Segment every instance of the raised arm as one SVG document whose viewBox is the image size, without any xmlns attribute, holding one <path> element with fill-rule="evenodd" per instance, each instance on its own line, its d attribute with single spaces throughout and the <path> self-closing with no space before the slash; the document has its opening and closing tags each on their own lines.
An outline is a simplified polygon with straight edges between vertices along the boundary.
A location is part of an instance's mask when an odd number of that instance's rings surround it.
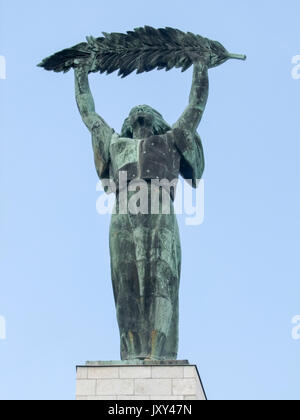
<svg viewBox="0 0 300 420">
<path fill-rule="evenodd" d="M 76 99 L 77 105 L 83 121 L 89 130 L 92 131 L 95 123 L 100 123 L 104 129 L 111 132 L 112 130 L 104 120 L 96 113 L 94 100 L 90 89 L 88 75 L 89 71 L 89 67 L 86 65 L 78 65 L 75 69 L 75 87 Z"/>
<path fill-rule="evenodd" d="M 88 77 L 89 71 L 89 66 L 87 65 L 78 63 L 78 65 L 75 69 L 75 90 L 77 105 L 83 121 L 91 133 L 92 135 L 93 147 L 95 159 L 95 163 L 98 174 L 100 178 L 106 177 L 109 161 L 109 149 L 110 143 L 114 130 L 108 126 L 108 124 L 96 113 L 94 100 L 90 89 Z"/>
<path fill-rule="evenodd" d="M 199 125 L 206 106 L 209 90 L 209 83 L 207 66 L 202 64 L 201 62 L 196 62 L 194 65 L 194 69 L 192 86 L 190 95 L 189 104 L 178 121 L 174 124 L 173 129 L 178 128 L 187 130 L 192 133 L 195 133 Z"/>
</svg>

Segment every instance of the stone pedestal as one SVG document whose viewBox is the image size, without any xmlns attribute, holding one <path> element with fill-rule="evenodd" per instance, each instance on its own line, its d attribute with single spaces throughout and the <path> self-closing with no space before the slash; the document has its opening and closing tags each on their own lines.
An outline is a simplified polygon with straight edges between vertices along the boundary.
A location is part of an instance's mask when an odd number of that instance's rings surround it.
<svg viewBox="0 0 300 420">
<path fill-rule="evenodd" d="M 77 377 L 76 400 L 162 400 L 166 401 L 175 400 L 206 400 L 205 392 L 196 366 L 190 364 L 186 361 L 172 361 L 168 362 L 89 362 L 84 366 L 77 366 Z"/>
</svg>

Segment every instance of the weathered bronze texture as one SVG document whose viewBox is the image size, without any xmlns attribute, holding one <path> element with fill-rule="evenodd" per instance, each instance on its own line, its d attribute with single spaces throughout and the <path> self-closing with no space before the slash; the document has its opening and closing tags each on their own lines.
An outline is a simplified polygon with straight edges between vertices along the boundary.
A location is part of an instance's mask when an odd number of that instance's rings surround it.
<svg viewBox="0 0 300 420">
<path fill-rule="evenodd" d="M 169 70 L 175 67 L 185 71 L 190 68 L 196 59 L 204 61 L 209 68 L 217 66 L 230 59 L 246 60 L 246 55 L 230 54 L 220 43 L 189 32 L 185 33 L 177 29 L 165 28 L 156 29 L 149 26 L 145 26 L 126 33 L 103 33 L 103 37 L 95 38 L 91 36 L 87 38 L 87 43 L 82 43 L 59 52 L 43 60 L 39 65 L 47 70 L 52 70 L 56 72 L 66 72 L 76 65 L 76 59 L 91 61 L 89 72 L 105 72 L 109 74 L 119 70 L 119 75 L 125 77 L 137 69 L 137 73 L 148 72 L 157 68 Z"/>
<path fill-rule="evenodd" d="M 225 62 L 230 58 L 245 59 L 245 56 L 230 55 L 220 43 L 202 37 L 170 28 L 156 30 L 146 26 L 124 34 L 104 34 L 104 38 L 88 38 L 88 42 L 60 52 L 42 62 L 41 66 L 48 70 L 67 71 L 74 67 L 76 99 L 81 116 L 91 134 L 97 172 L 100 180 L 111 179 L 116 185 L 116 210 L 112 216 L 110 232 L 111 273 L 121 341 L 121 360 L 176 360 L 178 351 L 179 290 L 181 266 L 181 249 L 178 226 L 173 204 L 176 186 L 169 191 L 170 214 L 165 214 L 160 208 L 158 212 L 132 212 L 129 205 L 131 199 L 141 187 L 142 180 L 146 186 L 146 193 L 149 209 L 154 204 L 163 206 L 163 193 L 157 196 L 158 203 L 152 203 L 152 180 L 176 181 L 180 175 L 196 188 L 204 170 L 204 157 L 202 145 L 197 130 L 207 103 L 209 90 L 208 69 Z M 146 105 L 135 107 L 124 122 L 121 134 L 117 134 L 96 112 L 88 77 L 89 73 L 97 71 L 111 73 L 117 69 L 123 78 L 135 70 L 139 73 L 157 68 L 169 70 L 174 67 L 181 67 L 184 71 L 192 65 L 194 69 L 189 104 L 172 128 L 157 111 Z M 120 185 L 120 179 L 125 172 L 127 177 L 125 187 L 131 182 L 136 188 L 127 189 Z"/>
</svg>

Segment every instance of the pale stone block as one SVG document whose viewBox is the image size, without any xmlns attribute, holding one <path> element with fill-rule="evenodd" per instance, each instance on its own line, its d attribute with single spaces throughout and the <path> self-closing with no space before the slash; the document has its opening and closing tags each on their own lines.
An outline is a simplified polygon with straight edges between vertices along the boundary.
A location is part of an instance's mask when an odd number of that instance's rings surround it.
<svg viewBox="0 0 300 420">
<path fill-rule="evenodd" d="M 172 395 L 172 383 L 171 379 L 138 379 L 136 380 L 135 381 L 135 394 L 138 395 Z"/>
<path fill-rule="evenodd" d="M 115 396 L 93 396 L 85 397 L 79 396 L 75 399 L 78 401 L 116 401 L 117 399 L 117 397 Z"/>
<path fill-rule="evenodd" d="M 120 367 L 120 378 L 125 379 L 142 379 L 151 378 L 151 367 L 144 367 L 141 366 L 137 367 Z"/>
<path fill-rule="evenodd" d="M 119 368 L 117 367 L 104 367 L 98 368 L 96 367 L 92 367 L 88 369 L 88 378 L 91 379 L 115 379 L 119 378 Z"/>
<path fill-rule="evenodd" d="M 122 396 L 123 395 L 134 395 L 134 380 L 128 379 L 103 379 L 101 380 L 97 380 L 97 389 L 96 394 L 101 396 L 110 395 Z"/>
<path fill-rule="evenodd" d="M 200 382 L 197 382 L 197 389 L 196 396 L 198 400 L 206 400 L 206 396 L 202 387 L 202 386 Z"/>
<path fill-rule="evenodd" d="M 197 383 L 195 379 L 174 379 L 173 382 L 173 395 L 179 395 L 183 396 L 192 395 L 196 395 L 197 393 Z"/>
<path fill-rule="evenodd" d="M 117 400 L 122 401 L 133 401 L 146 400 L 150 400 L 150 397 L 148 396 L 120 396 L 122 397 L 118 397 Z"/>
<path fill-rule="evenodd" d="M 157 367 L 152 367 L 152 378 L 157 379 L 162 379 L 166 378 L 170 379 L 183 378 L 184 376 L 184 368 L 179 366 L 170 367 L 168 366 L 155 366 Z"/>
<path fill-rule="evenodd" d="M 182 363 L 151 364 L 149 365 L 130 364 L 119 362 L 106 362 L 98 362 L 93 365 L 79 366 L 77 369 L 77 386 L 76 399 L 79 401 L 102 400 L 109 401 L 116 401 L 157 400 L 161 401 L 206 400 L 206 396 L 201 383 L 196 366 L 186 365 Z"/>
<path fill-rule="evenodd" d="M 193 366 L 186 366 L 188 367 L 184 367 L 184 378 L 194 378 L 198 376 L 198 374 L 195 367 Z"/>
<path fill-rule="evenodd" d="M 179 401 L 184 400 L 184 397 L 182 396 L 173 396 L 169 395 L 165 396 L 157 396 L 155 395 L 150 397 L 150 400 L 167 401 Z"/>
<path fill-rule="evenodd" d="M 84 367 L 78 367 L 77 370 L 77 380 L 84 379 L 88 379 L 88 369 Z"/>
<path fill-rule="evenodd" d="M 78 380 L 77 382 L 76 391 L 76 395 L 81 396 L 95 396 L 96 394 L 96 381 L 94 380 L 89 380 L 83 379 L 85 380 Z"/>
</svg>

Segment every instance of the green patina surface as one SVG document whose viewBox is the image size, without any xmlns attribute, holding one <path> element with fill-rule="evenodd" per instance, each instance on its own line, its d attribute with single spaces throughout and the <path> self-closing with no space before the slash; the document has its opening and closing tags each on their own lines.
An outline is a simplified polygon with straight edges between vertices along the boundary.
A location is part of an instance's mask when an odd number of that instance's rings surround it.
<svg viewBox="0 0 300 420">
<path fill-rule="evenodd" d="M 181 266 L 181 247 L 178 226 L 171 199 L 170 202 L 171 209 L 170 214 L 132 214 L 114 214 L 111 220 L 110 235 L 111 272 L 121 343 L 121 360 L 176 360 L 178 351 L 179 300 L 178 300 Z M 203 114 L 208 96 L 208 74 L 206 66 L 199 62 L 194 64 L 194 74 L 189 105 L 181 117 L 173 127 L 164 122 L 162 116 L 151 108 L 146 106 L 136 107 L 122 129 L 132 137 L 125 138 L 118 135 L 95 112 L 94 105 L 88 82 L 88 67 L 79 65 L 75 70 L 76 96 L 79 109 L 85 123 L 92 133 L 96 167 L 100 178 L 104 178 L 108 174 L 117 184 L 120 172 L 127 171 L 128 180 L 144 180 L 148 182 L 153 178 L 173 180 L 181 175 L 195 185 L 197 179 L 201 178 L 204 168 L 204 161 L 202 145 L 196 130 Z M 126 197 L 128 204 L 135 192 L 128 192 Z M 120 194 L 117 194 L 116 207 L 120 207 Z M 151 191 L 149 183 L 149 208 L 151 208 Z M 149 179 L 147 173 L 152 174 Z"/>
<path fill-rule="evenodd" d="M 91 133 L 96 169 L 100 179 L 110 178 L 117 183 L 116 209 L 128 207 L 131 199 L 136 192 L 128 191 L 125 196 L 120 193 L 118 181 L 121 172 L 127 171 L 128 181 L 147 181 L 149 207 L 151 208 L 150 179 L 174 180 L 181 175 L 195 188 L 204 171 L 204 158 L 202 144 L 197 130 L 207 103 L 209 89 L 208 69 L 224 62 L 229 58 L 245 59 L 245 56 L 232 56 L 220 44 L 192 34 L 186 34 L 169 28 L 157 31 L 147 27 L 125 36 L 119 34 L 96 40 L 90 37 L 88 44 L 82 44 L 59 53 L 43 61 L 42 66 L 49 70 L 64 71 L 74 68 L 76 97 L 79 110 L 85 124 Z M 179 232 L 171 195 L 169 215 L 161 211 L 156 214 L 113 214 L 110 228 L 110 247 L 112 280 L 121 342 L 121 358 L 124 363 L 159 363 L 176 360 L 178 351 L 179 293 L 181 262 L 181 250 Z M 158 112 L 146 105 L 135 107 L 129 114 L 119 136 L 96 112 L 88 77 L 89 73 L 95 71 L 112 71 L 122 67 L 121 74 L 126 75 L 135 69 L 139 72 L 148 71 L 156 67 L 163 68 L 182 67 L 184 71 L 193 63 L 194 69 L 189 104 L 177 122 L 171 127 Z M 126 51 L 132 51 L 130 42 L 136 46 L 136 55 L 129 60 Z M 111 55 L 107 57 L 107 44 Z M 148 51 L 151 44 L 154 51 Z M 120 44 L 124 50 L 120 54 Z M 163 195 L 158 195 L 160 203 Z"/>
<path fill-rule="evenodd" d="M 87 361 L 85 365 L 81 367 L 102 367 L 123 366 L 191 366 L 188 360 L 163 360 L 159 361 L 151 360 L 143 360 L 138 359 L 134 360 L 114 361 Z"/>
</svg>

